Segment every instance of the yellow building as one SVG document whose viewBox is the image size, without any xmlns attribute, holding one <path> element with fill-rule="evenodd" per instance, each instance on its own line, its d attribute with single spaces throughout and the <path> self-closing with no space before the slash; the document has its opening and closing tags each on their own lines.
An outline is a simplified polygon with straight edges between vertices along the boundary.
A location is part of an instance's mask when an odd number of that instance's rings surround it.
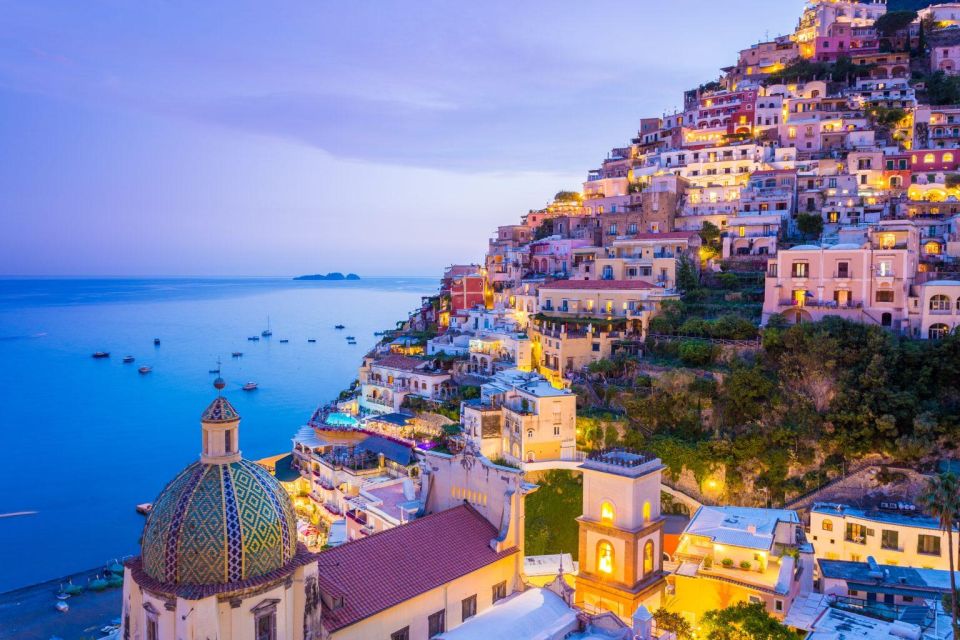
<svg viewBox="0 0 960 640">
<path fill-rule="evenodd" d="M 704 507 L 697 511 L 682 534 L 675 556 L 681 564 L 673 575 L 674 595 L 665 601 L 665 607 L 694 623 L 708 611 L 726 608 L 742 602 L 763 604 L 770 615 L 782 619 L 798 595 L 812 591 L 813 549 L 803 541 L 801 524 L 795 511 L 784 510 L 732 507 Z"/>
</svg>

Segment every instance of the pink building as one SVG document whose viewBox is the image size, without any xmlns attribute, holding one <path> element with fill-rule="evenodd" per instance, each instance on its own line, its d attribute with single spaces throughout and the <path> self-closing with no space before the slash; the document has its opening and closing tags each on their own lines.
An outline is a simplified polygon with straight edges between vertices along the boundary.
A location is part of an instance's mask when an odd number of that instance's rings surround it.
<svg viewBox="0 0 960 640">
<path fill-rule="evenodd" d="M 583 239 L 570 239 L 554 236 L 530 244 L 530 269 L 536 273 L 545 274 L 569 274 L 572 270 L 573 258 L 572 253 L 573 249 L 589 245 L 591 241 Z"/>
<path fill-rule="evenodd" d="M 888 327 L 899 332 L 910 333 L 910 306 L 911 288 L 918 268 L 919 232 L 911 223 L 900 225 L 893 223 L 870 230 L 865 243 L 846 243 L 829 246 L 803 245 L 781 251 L 768 262 L 763 318 L 764 325 L 773 314 L 781 314 L 791 323 L 818 321 L 827 316 L 838 316 L 855 321 Z"/>
</svg>

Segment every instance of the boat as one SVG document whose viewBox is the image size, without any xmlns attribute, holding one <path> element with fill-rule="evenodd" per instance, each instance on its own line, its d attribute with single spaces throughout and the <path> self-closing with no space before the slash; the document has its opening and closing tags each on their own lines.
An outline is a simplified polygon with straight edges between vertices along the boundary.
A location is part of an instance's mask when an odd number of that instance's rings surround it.
<svg viewBox="0 0 960 640">
<path fill-rule="evenodd" d="M 55 605 L 56 610 L 62 613 L 65 613 L 69 611 L 69 605 L 64 601 L 58 601 Z"/>
<path fill-rule="evenodd" d="M 353 336 L 347 336 L 346 338 L 348 341 L 357 339 Z"/>
<path fill-rule="evenodd" d="M 289 343 L 289 339 L 283 339 L 279 340 L 280 343 L 283 344 Z"/>
<path fill-rule="evenodd" d="M 258 341 L 260 340 L 260 336 L 250 336 L 249 338 L 248 336 L 248 341 Z"/>
<path fill-rule="evenodd" d="M 138 369 L 138 371 L 141 375 L 145 375 L 151 373 L 152 371 L 152 367 L 148 366 L 143 366 Z"/>
<path fill-rule="evenodd" d="M 63 589 L 63 593 L 72 596 L 79 595 L 84 591 L 84 587 L 81 585 L 74 585 L 70 580 L 67 586 Z"/>
<path fill-rule="evenodd" d="M 102 591 L 106 589 L 109 585 L 107 581 L 99 576 L 99 573 L 94 580 L 88 582 L 88 588 L 93 591 Z"/>
<path fill-rule="evenodd" d="M 263 331 L 261 332 L 261 336 L 264 337 L 269 337 L 273 335 L 272 331 L 270 327 L 270 320 L 268 315 L 267 320 L 267 328 Z"/>
<path fill-rule="evenodd" d="M 122 362 L 126 364 L 127 364 L 131 363 L 135 361 L 135 359 L 132 355 L 128 355 L 123 358 Z"/>
<path fill-rule="evenodd" d="M 142 503 L 137 505 L 135 508 L 138 514 L 147 515 L 151 512 L 153 507 L 152 503 Z"/>
<path fill-rule="evenodd" d="M 243 356 L 243 353 L 238 351 L 234 352 L 232 352 L 232 357 L 235 358 L 239 358 Z"/>
<path fill-rule="evenodd" d="M 378 332 L 374 332 L 374 336 L 383 336 L 387 333 L 383 331 L 376 331 Z"/>
<path fill-rule="evenodd" d="M 109 352 L 99 351 L 96 352 L 91 355 L 95 359 L 100 359 L 109 358 L 110 354 Z"/>
<path fill-rule="evenodd" d="M 153 343 L 155 346 L 159 346 L 160 344 L 160 339 L 158 338 L 154 338 Z"/>
<path fill-rule="evenodd" d="M 339 325 L 335 325 L 335 329 L 340 330 L 346 329 L 345 328 L 345 326 L 341 324 L 337 324 Z"/>
<path fill-rule="evenodd" d="M 255 382 L 250 381 L 244 385 L 243 384 L 242 390 L 245 391 L 252 391 L 257 389 L 259 385 Z"/>
<path fill-rule="evenodd" d="M 307 339 L 308 343 L 315 343 L 318 341 L 315 339 Z"/>
<path fill-rule="evenodd" d="M 211 374 L 219 374 L 221 370 L 217 369 L 213 369 L 215 370 L 208 370 L 208 373 Z"/>
</svg>

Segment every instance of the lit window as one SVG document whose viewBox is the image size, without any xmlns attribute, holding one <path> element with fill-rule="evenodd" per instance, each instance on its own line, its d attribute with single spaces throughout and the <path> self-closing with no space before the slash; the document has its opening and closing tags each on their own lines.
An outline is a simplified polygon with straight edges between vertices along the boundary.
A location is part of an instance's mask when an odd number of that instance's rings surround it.
<svg viewBox="0 0 960 640">
<path fill-rule="evenodd" d="M 943 154 L 942 162 L 947 163 L 952 163 L 954 160 L 954 154 L 950 152 Z"/>
<path fill-rule="evenodd" d="M 645 575 L 646 575 L 654 571 L 654 546 L 652 541 L 647 541 L 644 547 L 643 564 L 643 570 Z"/>
<path fill-rule="evenodd" d="M 613 547 L 608 541 L 602 541 L 598 544 L 597 551 L 597 569 L 599 573 L 606 574 L 612 574 L 614 566 Z"/>
<path fill-rule="evenodd" d="M 822 529 L 825 531 L 833 531 L 833 524 L 832 520 L 828 519 L 824 519 L 822 523 Z"/>
<path fill-rule="evenodd" d="M 651 503 L 648 501 L 643 504 L 642 513 L 643 519 L 645 523 L 651 521 Z"/>
<path fill-rule="evenodd" d="M 601 505 L 601 521 L 605 524 L 613 524 L 615 516 L 615 511 L 613 505 L 608 501 L 604 501 Z"/>
<path fill-rule="evenodd" d="M 927 164 L 931 164 L 935 163 L 935 155 L 931 153 L 929 153 L 924 155 L 923 163 Z"/>
</svg>

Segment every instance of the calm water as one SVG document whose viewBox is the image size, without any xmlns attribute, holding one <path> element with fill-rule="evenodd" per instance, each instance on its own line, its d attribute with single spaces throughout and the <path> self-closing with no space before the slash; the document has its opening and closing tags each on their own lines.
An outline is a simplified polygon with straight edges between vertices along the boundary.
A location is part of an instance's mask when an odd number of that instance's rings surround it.
<svg viewBox="0 0 960 640">
<path fill-rule="evenodd" d="M 242 416 L 240 442 L 245 456 L 254 459 L 289 450 L 291 437 L 318 404 L 329 400 L 355 378 L 361 354 L 375 342 L 374 331 L 390 328 L 437 286 L 433 279 L 394 278 L 332 283 L 266 279 L 76 280 L 16 280 L 0 282 L 0 514 L 29 511 L 37 514 L 0 518 L 0 592 L 99 565 L 124 554 L 136 553 L 144 519 L 133 511 L 137 503 L 152 501 L 168 480 L 197 457 L 200 445 L 199 415 L 215 395 L 210 372 L 221 358 L 228 396 Z M 245 339 L 264 330 L 269 315 L 274 337 L 252 343 Z M 260 389 L 248 394 L 239 389 L 248 380 L 258 381 Z M 109 360 L 94 360 L 90 355 L 99 349 L 112 353 Z M 141 365 L 153 366 L 153 373 L 141 377 L 136 370 Z M 126 353 L 137 357 L 134 365 L 120 363 Z M 358 346 L 346 345 L 345 335 L 357 336 Z M 231 359 L 232 351 L 243 351 L 242 359 Z M 347 325 L 346 331 L 333 330 L 338 322 Z"/>
</svg>

